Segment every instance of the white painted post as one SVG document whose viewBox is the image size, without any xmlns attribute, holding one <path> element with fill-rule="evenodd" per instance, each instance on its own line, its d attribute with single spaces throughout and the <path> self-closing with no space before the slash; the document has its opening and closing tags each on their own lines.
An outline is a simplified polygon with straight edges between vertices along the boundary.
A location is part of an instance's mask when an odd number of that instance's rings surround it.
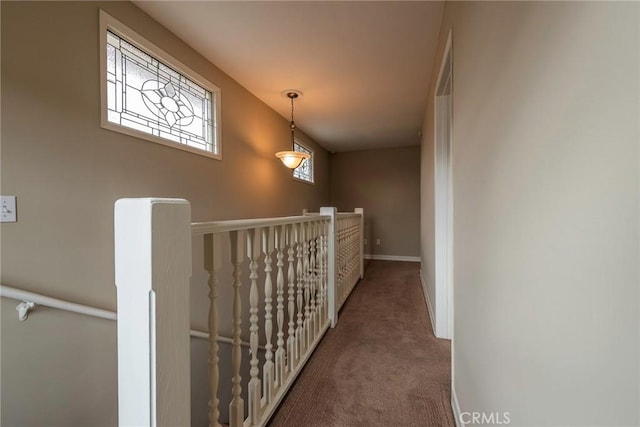
<svg viewBox="0 0 640 427">
<path fill-rule="evenodd" d="M 185 199 L 121 199 L 115 202 L 114 230 L 115 244 L 115 280 L 117 289 L 118 389 L 119 426 L 190 426 L 190 348 L 189 281 L 191 274 L 191 252 L 190 205 Z"/>
<path fill-rule="evenodd" d="M 364 212 L 363 208 L 355 208 L 354 213 L 360 214 L 359 235 L 359 265 L 360 279 L 364 278 Z"/>
<path fill-rule="evenodd" d="M 327 283 L 328 309 L 328 313 L 332 329 L 338 323 L 338 310 L 336 286 L 337 286 L 336 273 L 336 260 L 337 252 L 336 235 L 335 231 L 336 229 L 337 211 L 335 207 L 322 207 L 320 211 L 320 215 L 326 215 L 331 217 L 328 229 L 327 260 L 327 271 L 328 277 Z"/>
</svg>

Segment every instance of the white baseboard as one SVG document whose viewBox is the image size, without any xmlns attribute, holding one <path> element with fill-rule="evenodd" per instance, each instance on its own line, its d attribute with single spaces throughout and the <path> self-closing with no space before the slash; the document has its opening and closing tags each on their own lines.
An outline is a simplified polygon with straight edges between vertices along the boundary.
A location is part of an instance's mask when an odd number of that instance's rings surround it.
<svg viewBox="0 0 640 427">
<path fill-rule="evenodd" d="M 404 256 L 386 255 L 382 255 L 364 254 L 364 259 L 376 260 L 397 261 L 417 262 L 421 262 L 421 258 L 414 256 Z"/>
<path fill-rule="evenodd" d="M 435 336 L 436 331 L 435 324 L 435 317 L 432 308 L 426 283 L 423 276 L 423 272 L 421 269 L 419 273 L 426 305 L 428 310 L 428 314 L 430 319 L 432 330 Z"/>
<path fill-rule="evenodd" d="M 455 389 L 452 382 L 451 393 L 451 405 L 455 423 L 457 427 L 465 427 L 465 424 L 461 418 L 461 412 Z"/>
</svg>

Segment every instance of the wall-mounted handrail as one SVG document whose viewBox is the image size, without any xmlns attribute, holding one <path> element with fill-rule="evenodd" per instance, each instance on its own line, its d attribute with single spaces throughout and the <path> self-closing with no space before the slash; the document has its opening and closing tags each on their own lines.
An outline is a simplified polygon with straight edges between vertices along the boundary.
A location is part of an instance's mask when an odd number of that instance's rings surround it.
<svg viewBox="0 0 640 427">
<path fill-rule="evenodd" d="M 117 316 L 115 312 L 85 305 L 71 302 L 56 298 L 47 296 L 40 294 L 23 290 L 5 285 L 0 285 L 0 297 L 8 298 L 25 302 L 31 302 L 40 305 L 94 317 L 112 320 L 116 320 Z M 20 320 L 26 320 L 26 315 Z"/>
<path fill-rule="evenodd" d="M 87 315 L 92 317 L 101 318 L 109 320 L 117 320 L 117 313 L 107 310 L 43 295 L 33 292 L 27 291 L 2 284 L 0 287 L 0 297 L 21 301 L 17 308 L 19 312 L 19 320 L 26 320 L 28 316 L 28 312 L 34 308 L 33 304 L 44 306 L 70 312 Z M 209 335 L 207 332 L 191 329 L 189 334 L 193 337 L 209 339 Z M 231 338 L 220 336 L 219 335 L 217 341 L 230 344 L 233 342 Z M 245 341 L 241 341 L 242 346 L 249 347 L 249 343 Z M 34 303 L 30 305 L 28 303 Z"/>
</svg>

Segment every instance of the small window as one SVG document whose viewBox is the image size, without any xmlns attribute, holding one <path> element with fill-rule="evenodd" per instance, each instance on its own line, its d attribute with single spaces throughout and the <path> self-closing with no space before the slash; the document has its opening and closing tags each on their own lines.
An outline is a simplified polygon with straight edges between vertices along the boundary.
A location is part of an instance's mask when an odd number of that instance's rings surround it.
<svg viewBox="0 0 640 427">
<path fill-rule="evenodd" d="M 219 116 L 220 102 L 219 89 L 155 46 L 105 13 L 101 12 L 102 83 L 103 127 L 134 136 L 207 156 L 220 158 Z"/>
<path fill-rule="evenodd" d="M 306 153 L 312 156 L 308 159 L 303 161 L 300 166 L 293 170 L 293 177 L 306 182 L 312 183 L 314 182 L 313 171 L 313 152 L 309 149 L 296 141 L 294 144 L 294 151 Z"/>
</svg>

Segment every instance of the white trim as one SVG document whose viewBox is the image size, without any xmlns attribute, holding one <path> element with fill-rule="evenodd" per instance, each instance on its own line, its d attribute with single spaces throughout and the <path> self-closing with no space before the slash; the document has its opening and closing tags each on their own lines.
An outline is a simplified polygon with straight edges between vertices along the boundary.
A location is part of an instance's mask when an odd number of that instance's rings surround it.
<svg viewBox="0 0 640 427">
<path fill-rule="evenodd" d="M 102 10 L 99 10 L 100 90 L 101 116 L 101 127 L 105 129 L 128 135 L 137 138 L 218 160 L 222 160 L 221 103 L 221 89 L 171 55 Z M 215 152 L 211 152 L 182 144 L 115 123 L 108 121 L 107 100 L 106 50 L 107 38 L 107 30 L 135 45 L 143 51 L 149 54 L 195 82 L 211 92 L 213 99 L 213 145 Z"/>
<path fill-rule="evenodd" d="M 451 392 L 451 405 L 453 414 L 456 427 L 464 427 L 465 425 L 461 417 L 461 411 L 455 388 L 452 381 Z"/>
<path fill-rule="evenodd" d="M 435 88 L 436 92 L 437 92 L 440 85 L 443 74 L 445 70 L 444 70 L 447 60 L 447 56 L 451 54 L 452 44 L 452 29 L 450 29 L 448 35 L 439 71 L 437 81 Z"/>
<path fill-rule="evenodd" d="M 453 65 L 452 46 L 452 32 L 450 29 L 442 58 L 434 96 L 434 189 L 435 211 L 434 223 L 435 231 L 435 280 L 436 336 L 443 338 L 451 339 L 453 327 L 453 192 L 453 179 L 452 164 L 453 154 L 452 99 L 452 69 Z M 443 89 L 451 84 L 449 94 L 442 94 Z"/>
<path fill-rule="evenodd" d="M 426 283 L 423 276 L 423 272 L 421 269 L 419 273 L 426 305 L 428 310 L 428 313 L 434 336 L 436 336 L 435 319 L 432 308 L 431 302 L 429 297 L 428 290 Z"/>
<path fill-rule="evenodd" d="M 311 180 L 307 180 L 302 178 L 295 177 L 295 168 L 292 172 L 292 176 L 294 180 L 308 184 L 315 185 L 315 165 L 314 161 L 315 157 L 315 153 L 313 149 L 296 137 L 294 137 L 294 145 L 292 148 L 295 152 L 295 144 L 299 145 L 309 151 L 311 157 L 305 161 L 311 161 Z"/>
<path fill-rule="evenodd" d="M 364 259 L 375 260 L 396 261 L 417 262 L 421 262 L 421 258 L 414 256 L 404 256 L 388 255 L 384 255 L 364 254 Z"/>
</svg>

